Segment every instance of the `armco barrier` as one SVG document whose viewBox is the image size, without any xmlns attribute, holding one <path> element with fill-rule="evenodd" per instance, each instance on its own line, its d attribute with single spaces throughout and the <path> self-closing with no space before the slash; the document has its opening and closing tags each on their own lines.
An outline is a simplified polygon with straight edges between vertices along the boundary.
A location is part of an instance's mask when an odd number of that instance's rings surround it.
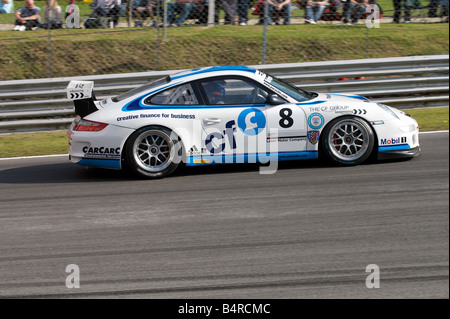
<svg viewBox="0 0 450 319">
<path fill-rule="evenodd" d="M 339 93 L 363 95 L 377 102 L 381 102 L 401 109 L 434 106 L 449 106 L 449 55 L 434 55 L 432 56 L 418 56 L 395 58 L 367 59 L 319 62 L 261 65 L 254 67 L 310 91 Z M 99 99 L 121 93 L 155 79 L 172 74 L 178 70 L 163 71 L 57 78 L 9 81 L 0 81 L 0 133 L 19 131 L 29 131 L 65 129 L 74 117 L 73 103 L 66 98 L 65 88 L 70 80 L 88 80 L 95 81 L 94 91 Z"/>
</svg>

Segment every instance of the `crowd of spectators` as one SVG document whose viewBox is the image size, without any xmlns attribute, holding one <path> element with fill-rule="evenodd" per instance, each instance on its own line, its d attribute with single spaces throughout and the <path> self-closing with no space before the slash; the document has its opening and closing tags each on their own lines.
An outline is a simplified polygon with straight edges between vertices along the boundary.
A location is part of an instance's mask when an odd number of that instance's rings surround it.
<svg viewBox="0 0 450 319">
<path fill-rule="evenodd" d="M 215 0 L 214 24 L 219 24 L 219 9 L 224 11 L 224 24 L 235 25 L 233 24 L 248 25 L 249 13 L 258 17 L 258 24 L 290 24 L 293 9 L 304 9 L 304 23 L 311 24 L 317 24 L 319 20 L 332 20 L 349 25 L 357 23 L 369 15 L 367 7 L 373 4 L 377 4 L 376 0 Z M 117 27 L 120 16 L 133 16 L 136 28 L 142 26 L 142 20 L 149 18 L 152 26 L 156 26 L 157 16 L 164 17 L 162 6 L 163 0 L 83 0 L 89 3 L 92 9 L 92 13 L 83 26 L 88 27 L 88 22 L 103 19 L 110 22 L 101 27 Z M 14 9 L 14 0 L 0 0 L 0 14 L 14 13 L 15 21 L 14 30 L 20 31 L 29 30 L 34 30 L 38 28 L 55 29 L 63 27 L 63 11 L 56 0 L 46 0 L 46 4 L 42 11 L 34 4 L 34 0 L 24 0 L 24 6 Z M 196 19 L 198 24 L 206 24 L 208 20 L 208 12 L 209 0 L 175 0 L 168 3 L 164 24 L 174 27 L 183 25 L 187 19 Z M 438 7 L 441 11 L 440 16 L 447 16 L 446 22 L 448 22 L 448 14 L 449 0 L 392 0 L 394 8 L 392 23 L 411 22 L 411 10 L 429 10 L 428 16 L 438 16 Z M 132 1 L 133 6 L 130 13 L 128 5 L 129 1 Z M 268 13 L 267 20 L 264 22 L 266 9 Z M 74 0 L 69 0 L 69 4 L 74 3 Z M 429 2 L 423 6 L 422 2 Z"/>
</svg>

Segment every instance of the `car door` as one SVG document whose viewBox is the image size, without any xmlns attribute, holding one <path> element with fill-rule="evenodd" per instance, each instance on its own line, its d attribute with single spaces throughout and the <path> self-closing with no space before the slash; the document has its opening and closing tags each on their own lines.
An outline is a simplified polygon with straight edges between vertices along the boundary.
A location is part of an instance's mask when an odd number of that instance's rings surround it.
<svg viewBox="0 0 450 319">
<path fill-rule="evenodd" d="M 266 109 L 265 102 L 268 91 L 255 81 L 247 78 L 236 76 L 223 76 L 199 80 L 197 83 L 199 90 L 202 94 L 206 105 L 200 110 L 199 115 L 204 130 L 204 146 L 205 152 L 216 163 L 222 162 L 227 163 L 256 162 L 257 154 L 266 151 L 266 128 L 267 122 L 265 113 Z"/>
<path fill-rule="evenodd" d="M 288 103 L 289 99 L 285 92 L 280 90 L 280 86 L 271 80 L 274 80 L 269 76 L 265 79 L 265 83 L 277 93 L 277 99 L 272 99 L 273 103 L 266 103 L 267 129 L 267 142 L 271 145 L 272 153 L 274 148 L 272 144 L 276 143 L 278 152 L 298 152 L 305 151 L 307 147 L 307 123 L 306 114 L 302 108 L 295 103 Z"/>
</svg>

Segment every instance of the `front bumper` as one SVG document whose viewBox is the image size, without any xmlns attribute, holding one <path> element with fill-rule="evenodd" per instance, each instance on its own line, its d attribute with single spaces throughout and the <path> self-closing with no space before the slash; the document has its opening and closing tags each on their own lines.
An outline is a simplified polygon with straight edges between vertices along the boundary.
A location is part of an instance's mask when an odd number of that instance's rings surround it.
<svg viewBox="0 0 450 319">
<path fill-rule="evenodd" d="M 413 148 L 407 149 L 395 150 L 391 150 L 380 152 L 378 152 L 378 160 L 397 159 L 408 158 L 412 158 L 417 156 L 420 155 L 421 149 L 420 151 L 420 146 L 418 146 Z"/>
</svg>

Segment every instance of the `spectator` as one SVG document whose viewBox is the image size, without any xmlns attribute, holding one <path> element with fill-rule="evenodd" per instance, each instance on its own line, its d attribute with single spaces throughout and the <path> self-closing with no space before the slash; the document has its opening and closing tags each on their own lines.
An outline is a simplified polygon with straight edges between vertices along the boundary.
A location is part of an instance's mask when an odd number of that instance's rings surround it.
<svg viewBox="0 0 450 319">
<path fill-rule="evenodd" d="M 237 0 L 237 6 L 238 21 L 239 25 L 247 25 L 248 19 L 249 0 Z"/>
<path fill-rule="evenodd" d="M 34 0 L 25 0 L 25 7 L 21 7 L 15 12 L 15 16 L 16 20 L 14 30 L 16 31 L 35 30 L 39 27 L 40 13 L 40 8 L 34 5 Z"/>
<path fill-rule="evenodd" d="M 351 1 L 347 1 L 347 7 L 344 13 L 344 19 L 342 23 L 343 24 L 347 24 L 349 25 L 357 23 L 357 22 L 366 11 L 366 7 L 370 4 L 368 0 L 349 0 Z M 352 19 L 352 14 L 354 11 L 356 7 L 356 11 Z M 351 18 L 351 23 L 350 21 Z"/>
<path fill-rule="evenodd" d="M 402 10 L 402 2 L 404 2 L 404 0 L 393 0 L 394 11 L 394 15 L 392 23 L 400 23 L 401 16 Z"/>
<path fill-rule="evenodd" d="M 14 12 L 14 5 L 13 0 L 0 0 L 0 14 L 5 14 Z"/>
<path fill-rule="evenodd" d="M 234 25 L 235 21 L 237 0 L 221 0 L 220 3 L 225 12 L 224 24 L 227 25 Z"/>
<path fill-rule="evenodd" d="M 46 4 L 44 7 L 44 19 L 45 23 L 40 26 L 41 28 L 48 29 L 58 29 L 62 28 L 62 10 L 60 6 L 58 4 L 56 0 L 46 0 Z"/>
<path fill-rule="evenodd" d="M 440 0 L 441 11 L 440 14 L 441 19 L 443 19 L 446 15 L 447 17 L 448 18 L 444 21 L 448 23 L 449 21 L 449 0 Z"/>
<path fill-rule="evenodd" d="M 156 1 L 158 0 L 134 0 L 134 5 L 133 12 L 136 18 L 139 22 L 136 23 L 136 26 L 142 26 L 142 22 L 143 18 L 149 17 L 152 21 L 152 25 L 156 27 L 156 21 L 154 18 L 154 13 L 153 9 L 157 6 Z"/>
<path fill-rule="evenodd" d="M 429 9 L 428 13 L 428 17 L 433 18 L 439 17 L 438 16 L 438 9 L 440 4 L 440 0 L 430 0 L 428 6 Z"/>
<path fill-rule="evenodd" d="M 112 17 L 112 20 L 115 28 L 118 24 L 119 17 L 121 9 L 121 0 L 95 0 L 94 5 L 93 16 L 108 17 Z"/>
<path fill-rule="evenodd" d="M 176 0 L 176 2 L 170 3 L 167 11 L 167 19 L 166 24 L 176 27 L 177 26 L 181 26 L 189 16 L 192 10 L 197 9 L 198 5 L 203 3 L 204 0 Z M 175 18 L 176 12 L 180 12 L 178 18 Z"/>
<path fill-rule="evenodd" d="M 290 23 L 291 5 L 291 0 L 268 0 L 269 6 L 269 15 L 267 23 L 272 25 L 272 17 L 277 25 L 279 24 L 280 16 L 283 15 L 284 19 L 283 25 L 289 25 Z"/>
<path fill-rule="evenodd" d="M 322 15 L 328 4 L 328 0 L 308 0 L 306 6 L 305 10 L 306 12 L 306 23 L 315 24 L 319 21 L 322 16 Z"/>
</svg>

